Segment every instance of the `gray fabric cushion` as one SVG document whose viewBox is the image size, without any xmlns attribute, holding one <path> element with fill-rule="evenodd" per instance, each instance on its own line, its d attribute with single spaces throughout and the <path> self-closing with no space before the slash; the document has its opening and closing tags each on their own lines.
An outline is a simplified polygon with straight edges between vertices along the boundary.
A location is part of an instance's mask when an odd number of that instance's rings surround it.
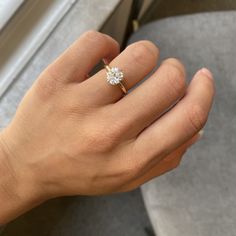
<svg viewBox="0 0 236 236">
<path fill-rule="evenodd" d="M 146 230 L 150 229 L 150 224 L 144 207 L 140 190 L 137 190 L 127 193 L 108 196 L 92 197 L 67 197 L 50 200 L 50 201 L 36 208 L 20 217 L 6 226 L 2 233 L 0 233 L 1 236 L 84 236 L 146 236 Z"/>
<path fill-rule="evenodd" d="M 171 18 L 159 21 L 146 25 L 131 37 L 130 42 L 146 39 L 151 40 L 161 48 L 161 59 L 169 57 L 178 57 L 187 65 L 188 78 L 191 78 L 195 71 L 204 66 L 208 67 L 214 72 L 217 92 L 214 106 L 205 130 L 203 140 L 193 147 L 185 156 L 180 168 L 166 175 L 156 179 L 143 186 L 142 191 L 151 220 L 158 236 L 236 236 L 236 230 L 236 114 L 236 48 L 235 44 L 236 38 L 236 12 L 218 12 Z"/>
</svg>

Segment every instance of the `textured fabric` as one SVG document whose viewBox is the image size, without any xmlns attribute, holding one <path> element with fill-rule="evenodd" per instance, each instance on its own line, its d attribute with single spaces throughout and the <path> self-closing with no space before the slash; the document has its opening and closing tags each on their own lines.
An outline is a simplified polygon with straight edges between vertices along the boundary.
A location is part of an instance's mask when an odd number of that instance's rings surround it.
<svg viewBox="0 0 236 236">
<path fill-rule="evenodd" d="M 159 46 L 161 51 L 161 59 L 169 57 L 176 57 L 181 59 L 187 67 L 188 78 L 191 78 L 194 72 L 204 66 L 210 68 L 215 76 L 217 94 L 213 109 L 206 127 L 203 140 L 193 147 L 185 156 L 180 168 L 145 185 L 142 190 L 146 205 L 153 225 L 158 236 L 236 236 L 236 117 L 236 48 L 235 44 L 236 36 L 236 12 L 218 12 L 220 13 L 200 14 L 166 19 L 146 25 L 130 38 L 130 42 L 146 39 L 151 40 Z"/>
<path fill-rule="evenodd" d="M 142 199 L 140 192 L 140 189 L 132 192 L 123 194 L 119 194 L 111 196 L 97 197 L 71 197 L 55 199 L 48 202 L 20 217 L 16 220 L 6 226 L 1 236 L 51 236 L 132 236 L 147 236 L 146 230 L 151 228 Z"/>
</svg>

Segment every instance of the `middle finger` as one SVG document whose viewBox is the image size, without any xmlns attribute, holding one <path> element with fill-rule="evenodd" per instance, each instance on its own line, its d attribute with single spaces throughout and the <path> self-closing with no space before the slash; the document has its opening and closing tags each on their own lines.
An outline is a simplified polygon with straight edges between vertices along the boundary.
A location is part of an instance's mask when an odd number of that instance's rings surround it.
<svg viewBox="0 0 236 236">
<path fill-rule="evenodd" d="M 185 94 L 186 90 L 185 73 L 185 69 L 183 65 L 176 59 L 169 59 L 164 61 L 157 71 L 149 78 L 131 93 L 127 96 L 120 100 L 118 103 L 114 104 L 113 115 L 120 118 L 120 122 L 124 122 L 129 124 L 129 129 L 128 138 L 135 136 L 157 119 L 159 117 L 181 98 Z M 125 114 L 125 116 L 120 116 L 120 114 Z"/>
</svg>

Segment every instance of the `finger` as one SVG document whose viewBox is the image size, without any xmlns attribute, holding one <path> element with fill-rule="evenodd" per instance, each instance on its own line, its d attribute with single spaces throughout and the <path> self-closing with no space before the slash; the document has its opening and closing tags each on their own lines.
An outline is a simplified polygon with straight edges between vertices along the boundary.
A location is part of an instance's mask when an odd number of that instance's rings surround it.
<svg viewBox="0 0 236 236">
<path fill-rule="evenodd" d="M 143 173 L 139 175 L 134 179 L 133 179 L 127 184 L 121 188 L 121 191 L 129 191 L 138 187 L 145 183 L 170 171 L 178 167 L 181 161 L 183 156 L 187 150 L 188 149 L 200 139 L 203 133 L 199 133 L 196 135 L 181 146 L 162 160 L 157 163 L 152 167 L 151 167 Z"/>
<path fill-rule="evenodd" d="M 118 67 L 124 74 L 124 84 L 127 90 L 131 88 L 151 72 L 156 65 L 159 51 L 155 45 L 148 41 L 141 41 L 130 45 L 118 56 L 110 63 L 110 67 Z M 88 80 L 85 81 L 85 83 L 81 84 L 86 91 L 88 91 L 86 99 L 91 99 L 91 95 L 93 98 L 92 102 L 98 104 L 107 104 L 115 102 L 120 99 L 123 95 L 123 93 L 119 86 L 113 86 L 109 84 L 106 80 L 106 72 L 104 68 Z"/>
<path fill-rule="evenodd" d="M 86 77 L 98 62 L 104 58 L 108 61 L 110 61 L 119 54 L 119 46 L 117 42 L 113 39 L 107 35 L 94 31 L 89 31 L 85 33 L 66 50 L 56 61 L 47 68 L 47 72 L 54 78 L 61 81 L 68 82 L 75 81 L 80 82 L 88 78 Z"/>
<path fill-rule="evenodd" d="M 140 157 L 147 157 L 145 158 L 139 160 L 147 164 L 151 162 L 155 161 L 155 157 L 163 158 L 200 131 L 205 124 L 212 104 L 214 93 L 214 83 L 209 71 L 202 69 L 196 74 L 191 83 L 184 98 L 173 108 L 141 133 L 134 143 L 134 148 Z"/>
<path fill-rule="evenodd" d="M 124 116 L 120 119 L 125 119 L 124 123 L 125 122 L 129 123 L 129 135 L 136 135 L 148 126 L 162 114 L 179 99 L 182 98 L 186 91 L 185 73 L 185 69 L 181 62 L 176 59 L 169 59 L 164 61 L 157 71 L 149 78 L 130 94 L 119 101 L 114 107 L 114 116 L 119 116 L 119 114 L 127 114 Z"/>
<path fill-rule="evenodd" d="M 165 161 L 163 162 L 168 161 L 169 161 L 173 159 L 174 157 L 173 153 L 177 153 L 181 154 L 180 153 L 184 154 L 187 150 L 188 149 L 201 139 L 203 135 L 204 131 L 202 130 L 200 131 L 189 140 L 179 147 L 166 157 L 164 159 L 160 160 L 160 162 Z"/>
</svg>

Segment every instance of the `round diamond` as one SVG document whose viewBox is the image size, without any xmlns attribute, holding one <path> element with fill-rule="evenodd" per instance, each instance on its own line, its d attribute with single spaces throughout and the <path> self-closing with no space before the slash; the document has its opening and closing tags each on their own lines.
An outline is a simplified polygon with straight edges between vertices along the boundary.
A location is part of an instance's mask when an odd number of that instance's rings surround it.
<svg viewBox="0 0 236 236">
<path fill-rule="evenodd" d="M 115 67 L 112 67 L 107 73 L 107 82 L 108 82 L 112 85 L 116 85 L 120 83 L 123 79 L 124 75 L 123 77 L 123 73 L 119 68 Z"/>
</svg>

